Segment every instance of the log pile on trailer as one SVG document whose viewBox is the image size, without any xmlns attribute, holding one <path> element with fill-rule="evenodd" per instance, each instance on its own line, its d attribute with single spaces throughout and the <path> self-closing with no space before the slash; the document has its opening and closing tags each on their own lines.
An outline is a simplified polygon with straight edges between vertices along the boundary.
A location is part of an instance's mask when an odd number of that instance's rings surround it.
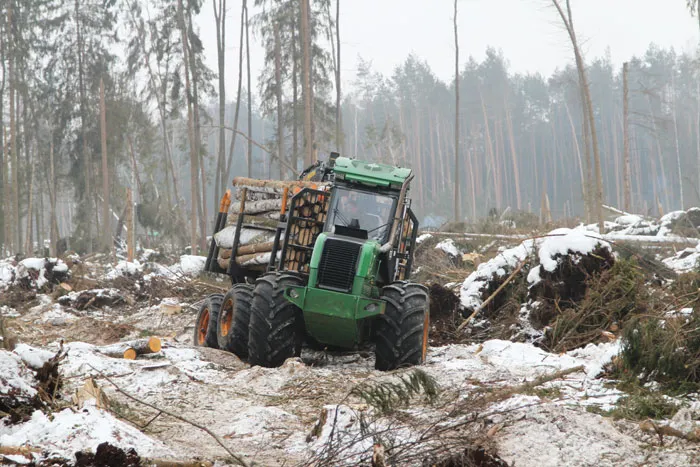
<svg viewBox="0 0 700 467">
<path fill-rule="evenodd" d="M 280 222 L 289 212 L 288 200 L 296 193 L 304 188 L 322 188 L 322 184 L 304 181 L 259 180 L 236 176 L 233 181 L 234 191 L 234 199 L 227 202 L 222 198 L 220 217 L 214 237 L 212 248 L 215 253 L 209 255 L 216 258 L 216 264 L 207 264 L 207 271 L 222 272 L 230 270 L 232 256 L 237 265 L 260 272 L 264 272 L 270 262 L 275 245 L 276 232 Z M 294 230 L 289 235 L 307 240 L 304 245 L 309 246 L 308 239 L 320 233 L 320 227 L 315 227 L 316 232 L 311 228 Z M 305 217 L 316 214 L 318 218 L 322 208 L 310 205 L 299 207 Z M 283 237 L 278 240 L 276 251 L 280 251 L 280 242 L 284 241 Z"/>
</svg>

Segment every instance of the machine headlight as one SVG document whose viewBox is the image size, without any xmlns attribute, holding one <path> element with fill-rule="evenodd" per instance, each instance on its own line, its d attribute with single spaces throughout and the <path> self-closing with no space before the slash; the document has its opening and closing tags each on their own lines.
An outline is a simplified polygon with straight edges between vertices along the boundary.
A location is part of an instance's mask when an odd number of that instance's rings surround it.
<svg viewBox="0 0 700 467">
<path fill-rule="evenodd" d="M 290 289 L 289 294 L 290 297 L 294 299 L 295 299 L 299 298 L 299 294 L 297 290 L 295 289 Z"/>
<path fill-rule="evenodd" d="M 368 312 L 374 312 L 376 311 L 378 307 L 376 303 L 370 303 L 364 307 L 364 310 Z"/>
</svg>

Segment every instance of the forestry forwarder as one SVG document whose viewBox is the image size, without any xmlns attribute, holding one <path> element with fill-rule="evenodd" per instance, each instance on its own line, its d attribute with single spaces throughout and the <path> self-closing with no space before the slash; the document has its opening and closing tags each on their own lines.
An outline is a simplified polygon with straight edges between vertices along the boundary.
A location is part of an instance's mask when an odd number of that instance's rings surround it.
<svg viewBox="0 0 700 467">
<path fill-rule="evenodd" d="M 214 294 L 206 299 L 198 314 L 194 335 L 195 345 L 216 347 L 233 352 L 253 365 L 277 368 L 289 357 L 299 356 L 304 338 L 311 344 L 351 349 L 370 341 L 375 343 L 376 369 L 387 370 L 424 363 L 427 348 L 429 325 L 429 299 L 425 286 L 409 282 L 418 227 L 418 222 L 410 207 L 409 185 L 413 177 L 410 169 L 353 160 L 332 153 L 329 162 L 318 162 L 302 174 L 299 181 L 286 182 L 235 178 L 240 203 L 232 252 L 228 261 L 216 258 L 218 249 L 213 238 L 206 266 L 207 271 L 228 273 L 234 284 L 226 295 Z M 247 224 L 245 212 L 248 190 L 264 193 L 282 192 L 280 217 L 264 270 L 240 256 L 240 234 Z M 230 202 L 223 199 L 217 232 L 223 227 Z"/>
</svg>

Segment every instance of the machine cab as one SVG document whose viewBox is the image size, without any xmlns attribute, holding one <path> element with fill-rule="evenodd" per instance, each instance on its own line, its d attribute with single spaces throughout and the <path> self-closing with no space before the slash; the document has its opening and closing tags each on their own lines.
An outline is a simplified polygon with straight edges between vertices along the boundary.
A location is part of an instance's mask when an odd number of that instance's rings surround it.
<svg viewBox="0 0 700 467">
<path fill-rule="evenodd" d="M 364 191 L 351 186 L 336 186 L 333 190 L 330 202 L 330 208 L 328 212 L 328 218 L 324 231 L 349 236 L 374 240 L 381 244 L 388 240 L 398 200 L 397 194 Z"/>
</svg>

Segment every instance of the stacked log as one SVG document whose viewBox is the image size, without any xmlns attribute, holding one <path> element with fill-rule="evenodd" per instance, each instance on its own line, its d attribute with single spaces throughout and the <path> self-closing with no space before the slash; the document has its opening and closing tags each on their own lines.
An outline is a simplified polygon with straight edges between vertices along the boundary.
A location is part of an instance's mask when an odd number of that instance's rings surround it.
<svg viewBox="0 0 700 467">
<path fill-rule="evenodd" d="M 238 264 L 253 268 L 264 269 L 269 262 L 274 245 L 275 233 L 282 215 L 283 207 L 286 203 L 285 198 L 288 193 L 289 198 L 304 187 L 318 188 L 320 184 L 303 181 L 258 180 L 242 177 L 235 177 L 233 183 L 235 188 L 234 199 L 230 206 L 225 228 L 214 236 L 219 248 L 217 260 L 220 267 L 227 269 L 233 256 Z M 232 249 L 240 214 L 244 215 L 239 236 L 238 249 L 234 254 Z"/>
</svg>

